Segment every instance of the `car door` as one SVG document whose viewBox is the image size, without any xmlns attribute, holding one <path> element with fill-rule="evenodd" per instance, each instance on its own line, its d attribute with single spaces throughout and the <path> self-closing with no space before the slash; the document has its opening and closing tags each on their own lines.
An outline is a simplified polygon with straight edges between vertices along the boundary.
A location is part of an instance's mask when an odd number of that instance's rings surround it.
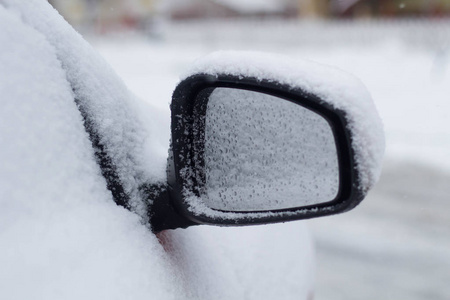
<svg viewBox="0 0 450 300">
<path fill-rule="evenodd" d="M 243 228 L 200 227 L 167 231 L 154 235 L 145 223 L 147 199 L 142 196 L 142 186 L 149 182 L 158 183 L 165 179 L 165 158 L 153 142 L 152 134 L 158 131 L 158 124 L 152 122 L 152 110 L 148 107 L 142 115 L 142 106 L 103 59 L 63 19 L 46 1 L 35 0 L 25 2 L 1 0 L 0 5 L 0 50 L 1 132 L 1 200 L 0 296 L 6 299 L 81 299 L 149 299 L 309 299 L 312 295 L 314 269 L 312 245 L 305 223 L 295 223 Z M 101 142 L 113 165 L 117 167 L 122 190 L 118 190 L 105 179 L 105 173 L 99 166 L 97 140 Z M 113 202 L 113 193 L 126 193 L 129 198 L 129 211 Z"/>
</svg>

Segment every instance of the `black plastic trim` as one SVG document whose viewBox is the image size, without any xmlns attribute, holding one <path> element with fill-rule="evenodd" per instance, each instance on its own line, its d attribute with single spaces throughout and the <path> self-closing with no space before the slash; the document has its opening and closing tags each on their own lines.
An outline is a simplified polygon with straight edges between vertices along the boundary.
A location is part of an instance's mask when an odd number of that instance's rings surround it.
<svg viewBox="0 0 450 300">
<path fill-rule="evenodd" d="M 84 124 L 85 129 L 88 134 L 94 150 L 95 154 L 96 160 L 100 168 L 102 174 L 106 181 L 107 188 L 111 193 L 116 204 L 130 210 L 129 201 L 129 196 L 125 192 L 115 166 L 108 154 L 105 145 L 101 143 L 101 140 L 94 123 L 91 119 L 89 114 L 85 110 L 83 106 L 80 103 L 79 99 L 75 99 L 75 102 L 83 118 Z"/>
</svg>

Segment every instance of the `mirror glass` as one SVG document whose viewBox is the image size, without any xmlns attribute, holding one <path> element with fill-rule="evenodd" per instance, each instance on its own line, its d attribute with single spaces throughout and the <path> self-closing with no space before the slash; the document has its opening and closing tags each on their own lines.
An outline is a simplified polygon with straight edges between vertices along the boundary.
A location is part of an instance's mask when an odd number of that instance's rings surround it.
<svg viewBox="0 0 450 300">
<path fill-rule="evenodd" d="M 270 95 L 252 91 L 228 88 L 210 88 L 202 91 L 203 97 L 208 96 L 209 100 L 206 110 L 205 127 L 205 150 L 204 154 L 205 170 L 205 184 L 202 198 L 207 206 L 214 209 L 230 211 L 260 211 L 293 208 L 332 201 L 336 197 L 339 187 L 339 176 L 337 150 L 331 127 L 323 117 L 312 111 L 289 101 Z"/>
</svg>

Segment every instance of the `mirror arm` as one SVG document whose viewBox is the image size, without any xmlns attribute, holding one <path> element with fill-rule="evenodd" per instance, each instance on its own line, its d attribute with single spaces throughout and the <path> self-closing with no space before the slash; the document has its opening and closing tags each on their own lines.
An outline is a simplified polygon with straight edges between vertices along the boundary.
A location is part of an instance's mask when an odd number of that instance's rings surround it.
<svg viewBox="0 0 450 300">
<path fill-rule="evenodd" d="M 186 228 L 197 224 L 185 218 L 177 212 L 172 203 L 169 190 L 171 186 L 165 185 L 153 185 L 147 188 L 147 194 L 151 204 L 148 209 L 148 214 L 152 231 L 156 233 L 169 229 Z"/>
</svg>

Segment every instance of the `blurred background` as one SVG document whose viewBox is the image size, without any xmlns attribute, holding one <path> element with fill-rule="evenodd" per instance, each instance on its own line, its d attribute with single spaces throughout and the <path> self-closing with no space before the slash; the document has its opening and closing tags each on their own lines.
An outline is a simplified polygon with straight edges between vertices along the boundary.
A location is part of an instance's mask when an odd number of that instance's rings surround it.
<svg viewBox="0 0 450 300">
<path fill-rule="evenodd" d="M 82 34 L 91 42 L 139 97 L 161 111 L 161 130 L 169 137 L 169 101 L 179 76 L 194 59 L 219 49 L 254 50 L 285 54 L 294 58 L 308 59 L 338 67 L 359 77 L 371 92 L 385 126 L 387 142 L 384 170 L 379 183 L 366 200 L 356 209 L 346 214 L 307 221 L 314 235 L 317 250 L 316 299 L 450 299 L 450 288 L 447 281 L 450 277 L 450 41 L 450 0 L 242 0 L 113 0 L 105 1 L 83 0 L 50 0 L 51 4 Z"/>
</svg>

